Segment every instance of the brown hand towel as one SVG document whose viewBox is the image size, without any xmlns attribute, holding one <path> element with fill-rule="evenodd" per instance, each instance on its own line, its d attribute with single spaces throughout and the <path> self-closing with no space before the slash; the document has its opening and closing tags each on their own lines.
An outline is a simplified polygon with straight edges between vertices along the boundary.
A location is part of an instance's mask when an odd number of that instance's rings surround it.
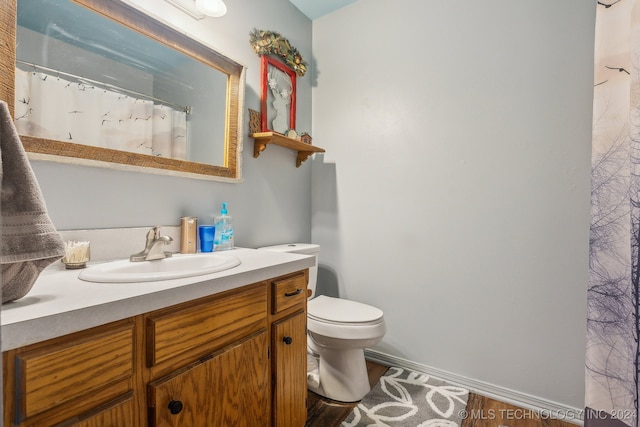
<svg viewBox="0 0 640 427">
<path fill-rule="evenodd" d="M 0 100 L 0 176 L 1 184 L 0 201 L 1 223 L 1 244 L 0 263 L 2 267 L 2 303 L 15 300 L 24 296 L 29 292 L 42 270 L 64 255 L 64 242 L 49 218 L 41 191 L 11 117 L 7 103 Z"/>
</svg>

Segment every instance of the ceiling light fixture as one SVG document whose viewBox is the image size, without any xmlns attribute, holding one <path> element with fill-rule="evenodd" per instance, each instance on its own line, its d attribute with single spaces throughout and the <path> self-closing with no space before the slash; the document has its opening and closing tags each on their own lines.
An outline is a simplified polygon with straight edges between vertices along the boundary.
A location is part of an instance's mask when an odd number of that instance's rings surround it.
<svg viewBox="0 0 640 427">
<path fill-rule="evenodd" d="M 227 11 L 227 8 L 223 0 L 195 0 L 195 4 L 196 8 L 206 15 L 212 17 L 220 17 L 225 15 Z"/>
<path fill-rule="evenodd" d="M 207 16 L 214 17 L 220 17 L 226 14 L 227 10 L 226 6 L 222 0 L 164 0 L 166 1 L 189 15 L 195 19 L 202 20 Z"/>
</svg>

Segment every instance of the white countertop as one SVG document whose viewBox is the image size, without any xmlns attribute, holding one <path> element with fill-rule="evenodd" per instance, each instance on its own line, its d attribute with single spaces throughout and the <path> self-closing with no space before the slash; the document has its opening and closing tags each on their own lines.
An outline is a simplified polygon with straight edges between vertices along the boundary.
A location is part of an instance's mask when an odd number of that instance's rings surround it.
<svg viewBox="0 0 640 427">
<path fill-rule="evenodd" d="M 1 305 L 1 350 L 4 351 L 64 335 L 184 302 L 315 266 L 315 256 L 273 252 L 251 249 L 236 248 L 228 253 L 241 259 L 241 265 L 228 270 L 196 277 L 140 283 L 93 283 L 78 279 L 79 270 L 66 270 L 61 262 L 56 262 L 42 272 L 32 289 L 23 299 Z"/>
</svg>

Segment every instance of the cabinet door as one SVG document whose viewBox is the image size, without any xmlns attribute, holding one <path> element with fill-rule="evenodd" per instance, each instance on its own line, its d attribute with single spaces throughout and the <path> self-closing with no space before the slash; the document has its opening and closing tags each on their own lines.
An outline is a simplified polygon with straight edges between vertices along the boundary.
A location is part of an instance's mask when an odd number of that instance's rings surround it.
<svg viewBox="0 0 640 427">
<path fill-rule="evenodd" d="M 210 359 L 204 359 L 177 372 L 154 382 L 149 384 L 150 426 L 161 427 L 169 426 L 178 427 L 252 427 L 267 426 L 269 422 L 269 397 L 268 342 L 267 332 L 263 331 L 251 337 L 214 354 Z"/>
<path fill-rule="evenodd" d="M 274 427 L 301 427 L 305 424 L 307 415 L 306 402 L 307 389 L 306 378 L 307 367 L 306 350 L 307 345 L 306 336 L 306 315 L 304 311 L 300 311 L 292 316 L 274 323 L 272 333 L 273 341 L 275 387 L 274 394 Z"/>
</svg>

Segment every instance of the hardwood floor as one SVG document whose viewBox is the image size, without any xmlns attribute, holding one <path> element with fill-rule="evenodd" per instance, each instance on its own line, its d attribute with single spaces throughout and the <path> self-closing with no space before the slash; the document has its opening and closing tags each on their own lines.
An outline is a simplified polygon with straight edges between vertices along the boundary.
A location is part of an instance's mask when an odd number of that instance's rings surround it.
<svg viewBox="0 0 640 427">
<path fill-rule="evenodd" d="M 470 393 L 467 408 L 468 417 L 464 419 L 461 427 L 575 427 L 575 425 L 566 421 L 537 417 L 533 411 L 521 408 L 479 395 L 474 393 Z M 332 401 L 309 391 L 308 396 L 308 415 L 305 427 L 339 427 L 342 421 L 346 418 L 357 403 L 347 403 Z M 387 371 L 388 367 L 367 360 L 367 366 L 370 383 L 373 387 L 382 375 Z"/>
</svg>

